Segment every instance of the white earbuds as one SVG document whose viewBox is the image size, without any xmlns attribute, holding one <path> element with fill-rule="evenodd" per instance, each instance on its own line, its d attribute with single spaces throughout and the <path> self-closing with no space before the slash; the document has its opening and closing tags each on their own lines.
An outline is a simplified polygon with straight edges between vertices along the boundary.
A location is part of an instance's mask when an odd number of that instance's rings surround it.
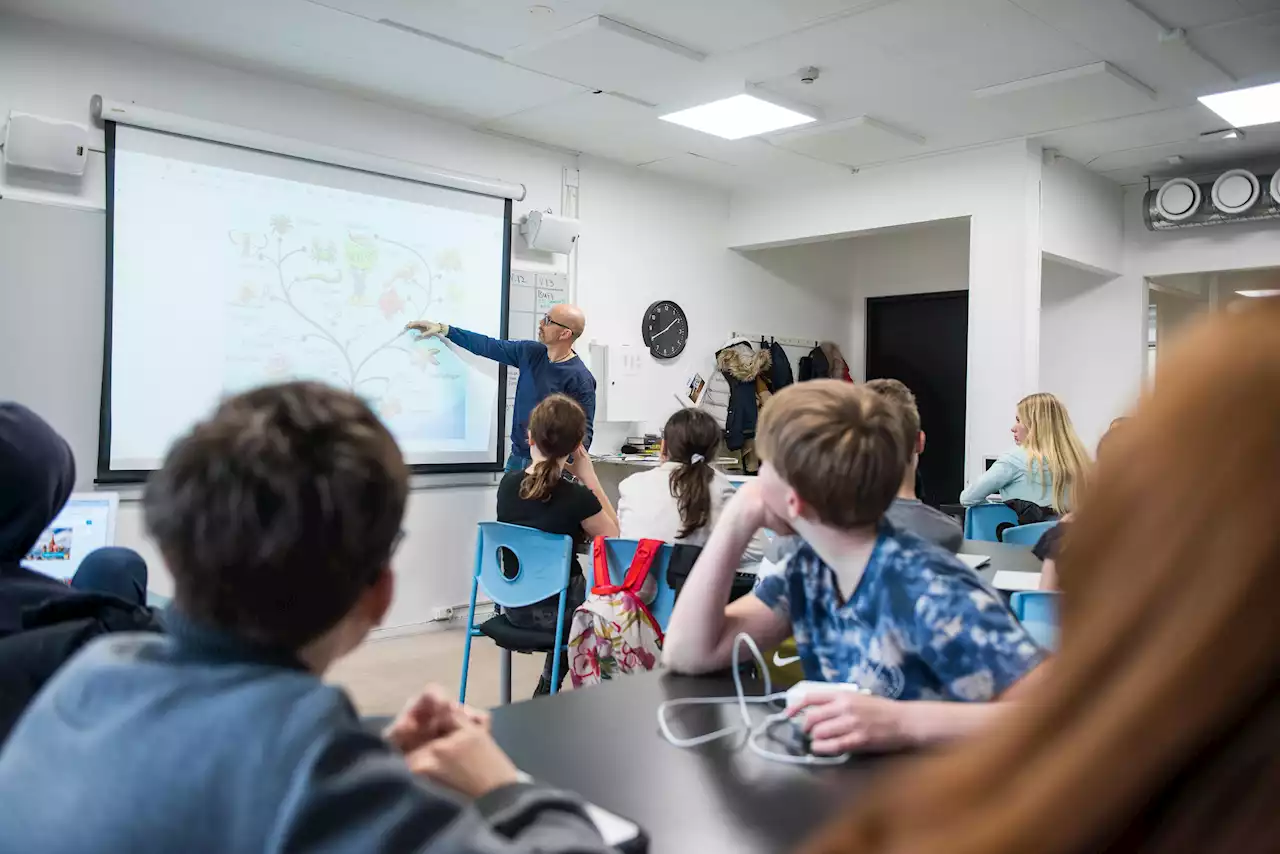
<svg viewBox="0 0 1280 854">
<path fill-rule="evenodd" d="M 850 754 L 823 756 L 784 753 L 767 748 L 761 742 L 773 725 L 784 722 L 792 726 L 798 726 L 797 720 L 789 717 L 785 710 L 769 715 L 760 724 L 753 724 L 748 709 L 748 704 L 774 704 L 784 701 L 787 709 L 799 704 L 809 690 L 852 690 L 869 693 L 851 684 L 831 684 L 807 681 L 799 683 L 784 693 L 772 693 L 771 679 L 763 657 L 753 639 L 744 632 L 735 637 L 732 656 L 732 672 L 736 693 L 735 697 L 677 699 L 664 702 L 657 709 L 658 726 L 664 737 L 672 745 L 682 748 L 697 746 L 730 736 L 744 736 L 747 748 L 764 759 L 791 764 L 810 765 L 838 765 L 846 761 Z M 666 719 L 667 710 L 678 706 L 720 705 L 734 702 L 738 704 L 742 724 L 697 736 L 682 738 L 673 734 Z M 742 684 L 740 669 L 740 649 L 744 642 L 750 650 L 764 679 L 764 694 L 757 697 L 747 697 Z"/>
</svg>

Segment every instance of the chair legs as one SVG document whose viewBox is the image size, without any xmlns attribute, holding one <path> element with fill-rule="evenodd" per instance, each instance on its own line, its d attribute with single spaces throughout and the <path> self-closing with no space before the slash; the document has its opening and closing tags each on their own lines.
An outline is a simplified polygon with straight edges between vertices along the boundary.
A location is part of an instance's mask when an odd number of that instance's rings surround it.
<svg viewBox="0 0 1280 854">
<path fill-rule="evenodd" d="M 467 689 L 470 659 L 471 646 L 474 630 L 469 624 L 466 631 L 466 637 L 464 645 L 464 653 L 459 696 L 459 703 L 465 703 Z"/>
</svg>

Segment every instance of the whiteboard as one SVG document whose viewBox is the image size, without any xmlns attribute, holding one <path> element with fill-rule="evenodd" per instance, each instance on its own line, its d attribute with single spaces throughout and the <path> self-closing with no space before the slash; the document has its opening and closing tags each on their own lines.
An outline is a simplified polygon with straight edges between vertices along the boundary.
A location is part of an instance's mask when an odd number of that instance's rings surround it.
<svg viewBox="0 0 1280 854">
<path fill-rule="evenodd" d="M 510 276 L 509 318 L 507 340 L 537 340 L 539 321 L 552 306 L 567 303 L 569 299 L 568 275 L 561 273 L 551 273 L 522 269 L 512 269 Z M 518 369 L 506 368 L 507 390 L 504 436 L 509 440 L 513 421 L 514 399 L 519 373 Z"/>
</svg>

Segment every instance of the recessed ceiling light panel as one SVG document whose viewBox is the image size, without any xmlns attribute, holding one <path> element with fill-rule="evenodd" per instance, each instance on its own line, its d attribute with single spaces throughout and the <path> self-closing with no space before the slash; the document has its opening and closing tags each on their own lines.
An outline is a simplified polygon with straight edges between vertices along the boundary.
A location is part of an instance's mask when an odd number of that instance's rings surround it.
<svg viewBox="0 0 1280 854">
<path fill-rule="evenodd" d="M 1280 83 L 1271 84 L 1200 97 L 1199 101 L 1227 121 L 1231 126 L 1239 128 L 1280 122 Z"/>
<path fill-rule="evenodd" d="M 1245 212 L 1255 204 L 1260 194 L 1260 185 L 1258 179 L 1252 172 L 1242 169 L 1235 169 L 1224 173 L 1218 177 L 1213 186 L 1211 196 L 1214 207 L 1223 213 L 1236 214 Z"/>
<path fill-rule="evenodd" d="M 812 116 L 773 102 L 753 93 L 742 93 L 730 97 L 663 115 L 662 120 L 731 140 L 739 139 L 810 123 L 817 120 L 816 110 Z"/>
<path fill-rule="evenodd" d="M 1179 177 L 1171 179 L 1162 186 L 1156 196 L 1156 205 L 1159 212 L 1167 219 L 1174 222 L 1186 220 L 1195 214 L 1200 206 L 1202 198 L 1199 186 L 1191 179 Z"/>
</svg>

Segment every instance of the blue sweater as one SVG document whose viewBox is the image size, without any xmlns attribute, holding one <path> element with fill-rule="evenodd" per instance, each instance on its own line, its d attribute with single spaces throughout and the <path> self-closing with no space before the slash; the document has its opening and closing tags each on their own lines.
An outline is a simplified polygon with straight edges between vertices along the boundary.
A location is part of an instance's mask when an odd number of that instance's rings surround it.
<svg viewBox="0 0 1280 854">
<path fill-rule="evenodd" d="M 56 675 L 31 705 L 0 753 L 0 851 L 48 854 L 166 852 L 428 852 L 444 854 L 514 854 L 537 851 L 552 854 L 603 854 L 607 851 L 576 798 L 532 783 L 503 787 L 468 805 L 458 794 L 413 776 L 402 756 L 362 724 L 344 693 L 311 674 L 290 653 L 258 646 L 188 621 L 171 609 L 165 616 L 170 636 L 117 633 L 90 644 Z"/>
<path fill-rule="evenodd" d="M 551 362 L 545 345 L 536 341 L 512 341 L 500 340 L 451 326 L 446 338 L 469 352 L 520 370 L 515 397 L 511 441 L 511 454 L 528 459 L 530 455 L 527 433 L 531 411 L 541 400 L 554 393 L 563 393 L 577 401 L 586 413 L 587 431 L 584 445 L 589 449 L 592 441 L 596 396 L 596 379 L 577 355 L 563 362 Z"/>
<path fill-rule="evenodd" d="M 1027 452 L 1019 446 L 1001 455 L 981 477 L 966 487 L 961 494 L 959 502 L 967 507 L 984 503 L 988 494 L 999 493 L 1002 501 L 1020 499 L 1044 506 L 1051 506 L 1053 499 L 1053 487 L 1052 476 L 1041 463 L 1037 463 L 1033 471 Z"/>
</svg>

